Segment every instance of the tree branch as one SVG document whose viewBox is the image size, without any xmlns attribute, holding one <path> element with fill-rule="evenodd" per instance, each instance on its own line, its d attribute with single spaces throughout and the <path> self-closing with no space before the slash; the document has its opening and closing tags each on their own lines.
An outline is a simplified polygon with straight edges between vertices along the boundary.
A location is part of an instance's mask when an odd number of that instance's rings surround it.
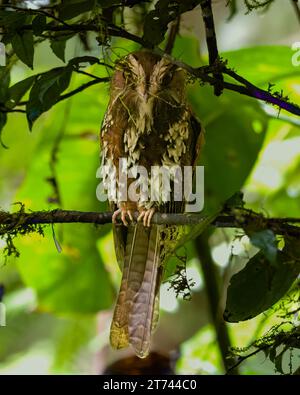
<svg viewBox="0 0 300 395">
<path fill-rule="evenodd" d="M 237 73 L 223 65 L 218 67 L 222 68 L 223 72 L 233 78 L 237 81 L 242 83 L 243 85 L 231 83 L 224 81 L 223 86 L 225 89 L 236 92 L 249 97 L 255 98 L 261 101 L 267 102 L 291 113 L 300 116 L 300 107 L 297 105 L 286 100 L 275 94 L 257 87 L 247 80 L 239 75 Z M 213 86 L 216 84 L 216 79 L 210 75 L 215 67 L 204 66 L 199 68 L 194 68 L 183 62 L 177 60 L 170 57 L 174 64 L 176 64 L 184 69 L 190 74 L 200 80 Z M 102 78 L 98 78 L 88 82 L 68 93 L 61 96 L 58 102 L 76 94 L 95 84 L 103 82 L 109 82 L 111 78 L 107 77 Z M 1 112 L 25 112 L 24 110 L 20 110 L 0 109 Z M 17 105 L 27 105 L 26 100 Z M 164 52 L 160 50 L 156 51 L 162 55 Z"/>
<path fill-rule="evenodd" d="M 71 24 L 66 26 L 64 25 L 51 25 L 47 24 L 45 31 L 56 32 L 68 32 L 72 33 L 89 32 L 95 32 L 99 33 L 99 24 L 91 23 L 87 23 L 85 24 Z M 140 37 L 112 24 L 110 24 L 105 26 L 108 35 L 116 37 L 121 37 L 130 40 L 139 44 L 144 47 L 150 46 Z M 19 30 L 32 30 L 32 25 L 23 25 Z"/>
<path fill-rule="evenodd" d="M 167 43 L 165 47 L 165 53 L 167 54 L 171 54 L 175 43 L 176 37 L 179 31 L 180 25 L 180 15 L 171 25 L 168 38 Z"/>
<path fill-rule="evenodd" d="M 209 65 L 212 66 L 218 61 L 219 57 L 215 27 L 213 14 L 212 7 L 212 0 L 204 0 L 199 4 L 201 5 L 203 20 L 205 27 L 206 35 L 206 39 L 209 57 Z M 215 72 L 213 75 L 216 80 L 214 87 L 215 95 L 219 96 L 222 92 L 223 84 L 223 77 L 221 73 Z"/>
<path fill-rule="evenodd" d="M 94 76 L 88 73 L 83 72 L 79 70 L 73 70 L 76 72 L 88 75 L 89 76 L 94 78 L 94 79 L 90 81 L 67 93 L 60 96 L 58 100 L 55 104 L 66 99 L 67 99 L 72 96 L 83 91 L 91 86 L 95 85 L 96 84 L 108 82 L 110 81 L 110 77 L 104 77 L 102 78 Z M 0 107 L 0 112 L 21 112 L 26 113 L 26 111 L 24 110 L 12 109 L 14 110 L 4 109 L 3 111 Z M 27 105 L 28 101 L 23 101 L 19 103 L 18 102 L 18 106 L 22 106 Z"/>
<path fill-rule="evenodd" d="M 220 350 L 225 371 L 228 372 L 231 367 L 230 375 L 231 374 L 239 375 L 238 369 L 232 367 L 236 362 L 234 357 L 230 354 L 231 344 L 229 335 L 227 325 L 222 316 L 221 305 L 221 298 L 218 274 L 213 260 L 211 254 L 208 241 L 209 237 L 208 232 L 205 232 L 197 237 L 194 245 L 200 262 L 205 284 L 206 293 L 207 293 L 212 322 L 214 326 Z"/>
<path fill-rule="evenodd" d="M 7 113 L 26 113 L 26 110 L 20 109 L 12 109 L 0 107 L 0 112 Z"/>
<path fill-rule="evenodd" d="M 209 51 L 210 66 L 206 66 L 198 68 L 194 68 L 185 63 L 171 58 L 174 63 L 179 65 L 186 70 L 193 76 L 205 83 L 208 83 L 213 86 L 232 91 L 269 103 L 296 115 L 300 116 L 300 107 L 290 102 L 280 94 L 264 90 L 254 85 L 230 69 L 225 66 L 224 62 L 218 61 L 219 58 L 213 20 L 213 15 L 210 20 L 205 16 L 209 9 L 211 13 L 211 1 L 205 0 L 201 4 L 204 14 L 203 14 L 207 27 L 207 43 Z M 99 32 L 99 24 L 93 23 L 84 23 L 82 24 L 77 24 L 59 25 L 47 24 L 45 31 L 56 32 L 65 32 L 76 33 L 92 31 L 93 32 Z M 137 43 L 146 48 L 149 47 L 149 43 L 145 42 L 142 38 L 127 31 L 113 24 L 106 24 L 105 28 L 108 35 L 127 39 Z M 71 96 L 100 81 L 97 80 L 86 84 L 79 88 L 65 95 L 61 96 L 62 100 Z M 241 84 L 235 84 L 227 81 L 223 82 L 223 74 L 228 75 Z M 28 30 L 32 30 L 32 25 L 24 25 L 19 29 Z M 167 53 L 156 47 L 155 51 L 162 55 Z M 16 112 L 14 110 L 5 112 Z M 293 1 L 298 8 L 298 4 Z"/>
<path fill-rule="evenodd" d="M 222 82 L 223 88 L 250 97 L 269 103 L 287 111 L 290 113 L 300 116 L 300 107 L 297 105 L 288 101 L 279 94 L 273 94 L 269 91 L 259 88 L 232 70 L 226 67 L 223 62 L 214 65 L 213 67 L 209 66 L 203 66 L 198 68 L 194 68 L 183 62 L 177 60 L 170 57 L 174 63 L 186 70 L 191 75 L 204 82 L 214 86 L 219 82 L 212 74 L 217 70 L 226 74 L 242 84 L 236 84 L 226 81 Z M 158 50 L 159 53 L 163 54 L 162 50 Z"/>
<path fill-rule="evenodd" d="M 38 9 L 24 8 L 16 6 L 11 4 L 7 5 L 1 5 L 0 3 L 0 9 L 3 8 L 9 8 L 14 10 L 17 12 L 22 12 L 39 15 L 43 15 L 52 19 L 58 22 L 67 27 L 70 25 L 66 23 L 66 22 L 47 11 L 46 11 L 43 9 Z"/>
<path fill-rule="evenodd" d="M 51 211 L 40 211 L 27 213 L 23 212 L 9 213 L 4 211 L 0 211 L 0 233 L 5 234 L 2 231 L 1 226 L 6 229 L 12 229 L 16 226 L 20 226 L 59 223 L 89 223 L 103 225 L 112 222 L 112 212 L 86 212 L 56 209 Z M 300 218 L 267 218 L 259 214 L 246 209 L 235 209 L 229 214 L 220 214 L 212 223 L 215 227 L 226 228 L 240 228 L 247 229 L 251 224 L 251 230 L 272 229 L 277 235 L 288 235 L 298 237 L 300 236 L 300 227 L 291 225 L 293 223 L 300 223 Z M 155 213 L 152 220 L 152 224 L 187 225 L 194 225 L 206 221 L 207 217 L 196 214 L 171 214 Z M 137 219 L 139 213 L 135 213 L 135 219 Z"/>
<path fill-rule="evenodd" d="M 109 80 L 109 79 L 108 77 L 108 81 L 103 81 L 103 78 L 97 76 L 92 74 L 79 69 L 74 69 L 75 72 L 81 74 L 86 75 L 84 76 L 88 76 L 100 82 L 108 82 Z"/>
</svg>

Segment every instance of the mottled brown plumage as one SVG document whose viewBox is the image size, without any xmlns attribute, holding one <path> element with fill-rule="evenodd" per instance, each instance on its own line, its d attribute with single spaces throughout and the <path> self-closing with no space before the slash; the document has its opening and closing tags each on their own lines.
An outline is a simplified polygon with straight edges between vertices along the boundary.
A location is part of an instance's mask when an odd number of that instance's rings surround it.
<svg viewBox="0 0 300 395">
<path fill-rule="evenodd" d="M 103 157 L 103 165 L 112 165 L 119 169 L 120 158 L 126 158 L 130 169 L 138 164 L 144 166 L 150 175 L 151 166 L 195 166 L 202 138 L 201 126 L 192 113 L 186 100 L 186 72 L 170 61 L 168 57 L 162 57 L 146 49 L 130 54 L 118 62 L 111 84 L 110 100 L 102 126 L 101 137 Z M 116 255 L 123 272 L 122 281 L 111 328 L 111 343 L 114 348 L 122 348 L 131 345 L 139 357 L 145 357 L 149 353 L 151 334 L 158 320 L 158 300 L 160 280 L 163 272 L 163 262 L 168 250 L 168 244 L 176 239 L 178 232 L 176 227 L 149 225 L 154 211 L 174 213 L 184 211 L 184 202 L 165 202 L 162 197 L 155 201 L 122 201 L 117 198 L 111 200 L 110 205 L 115 212 L 113 220 L 120 214 L 124 226 L 113 224 Z M 144 222 L 126 227 L 127 223 L 131 218 L 134 211 L 140 211 L 140 218 Z M 128 187 L 136 180 L 132 177 L 128 182 Z M 146 182 L 140 175 L 141 184 Z M 174 181 L 170 188 L 174 190 Z M 117 185 L 120 189 L 121 182 Z"/>
</svg>

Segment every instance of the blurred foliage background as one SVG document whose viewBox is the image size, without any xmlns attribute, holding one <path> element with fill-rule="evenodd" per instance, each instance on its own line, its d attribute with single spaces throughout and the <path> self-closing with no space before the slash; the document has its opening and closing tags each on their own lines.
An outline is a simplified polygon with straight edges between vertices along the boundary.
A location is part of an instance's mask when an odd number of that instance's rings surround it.
<svg viewBox="0 0 300 395">
<path fill-rule="evenodd" d="M 31 234 L 17 239 L 16 245 L 20 253 L 18 258 L 0 256 L 0 282 L 6 286 L 4 299 L 7 309 L 7 327 L 0 327 L 0 373 L 43 374 L 82 374 L 103 372 L 106 366 L 130 352 L 112 352 L 109 345 L 109 329 L 112 308 L 120 280 L 120 274 L 113 250 L 111 229 L 109 225 L 96 227 L 88 224 L 65 224 L 44 228 L 45 235 Z M 300 122 L 298 118 L 236 93 L 225 91 L 221 97 L 214 97 L 213 88 L 190 83 L 189 96 L 193 109 L 206 127 L 206 143 L 201 161 L 205 166 L 205 208 L 213 211 L 236 191 L 243 189 L 248 207 L 272 217 L 300 217 Z M 57 207 L 85 211 L 105 211 L 105 206 L 97 201 L 95 192 L 98 181 L 96 177 L 100 152 L 98 140 L 99 129 L 108 100 L 108 84 L 102 83 L 91 87 L 57 104 L 38 119 L 30 132 L 23 113 L 11 113 L 1 135 L 3 143 L 9 148 L 0 147 L 0 207 L 9 211 L 17 211 L 21 202 L 29 210 L 49 210 Z M 237 2 L 237 12 L 229 19 L 230 10 L 223 0 L 213 2 L 221 56 L 241 75 L 259 87 L 267 88 L 269 83 L 275 84 L 276 91 L 283 89 L 293 102 L 300 103 L 300 68 L 292 65 L 292 44 L 299 39 L 299 23 L 293 9 L 287 1 L 274 1 L 266 12 L 259 10 L 247 14 L 244 2 Z M 210 320 L 201 267 L 193 246 L 190 242 L 187 247 L 187 277 L 193 281 L 191 301 L 179 300 L 167 283 L 162 286 L 160 325 L 154 339 L 153 349 L 161 353 L 172 353 L 177 374 L 220 374 L 224 371 L 213 325 Z M 242 269 L 249 258 L 257 251 L 241 231 L 218 229 L 209 236 L 212 256 L 222 283 L 222 292 L 224 301 L 228 282 L 232 274 Z M 207 57 L 200 10 L 196 9 L 182 16 L 180 33 L 175 42 L 173 55 L 193 66 L 205 64 Z M 111 38 L 110 49 L 97 43 L 96 34 L 90 34 L 87 44 L 75 36 L 66 42 L 65 60 L 89 54 L 110 62 L 136 48 L 137 44 L 121 38 Z M 275 307 L 245 322 L 227 324 L 232 345 L 242 349 L 282 320 Z M 35 47 L 34 72 L 19 60 L 13 65 L 11 85 L 26 78 L 65 64 L 53 53 L 48 40 Z M 275 374 L 281 371 L 261 352 L 240 364 L 240 374 Z M 126 10 L 124 21 L 126 29 L 139 33 L 142 9 L 134 7 Z M 284 355 L 282 369 L 286 373 L 300 364 L 296 349 Z M 88 81 L 87 75 L 73 73 L 68 92 Z M 102 77 L 108 72 L 98 65 L 88 65 L 83 71 Z M 36 8 L 43 2 L 29 1 L 21 4 Z M 0 240 L 0 248 L 5 249 L 5 242 Z"/>
</svg>

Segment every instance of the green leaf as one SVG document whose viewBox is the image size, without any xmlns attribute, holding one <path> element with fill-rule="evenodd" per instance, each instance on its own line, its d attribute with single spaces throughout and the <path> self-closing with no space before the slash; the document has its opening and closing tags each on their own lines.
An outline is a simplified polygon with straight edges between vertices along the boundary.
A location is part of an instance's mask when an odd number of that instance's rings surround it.
<svg viewBox="0 0 300 395">
<path fill-rule="evenodd" d="M 34 121 L 44 112 L 49 110 L 58 100 L 62 92 L 66 90 L 69 85 L 71 77 L 72 71 L 69 67 L 59 67 L 51 70 L 39 76 L 35 82 L 32 88 L 30 93 L 29 100 L 26 107 L 27 117 L 30 129 L 31 129 Z"/>
<path fill-rule="evenodd" d="M 7 27 L 13 30 L 19 28 L 24 24 L 25 24 L 27 18 L 27 14 L 23 12 L 7 11 L 0 11 L 0 25 L 6 27 Z"/>
<path fill-rule="evenodd" d="M 7 107 L 12 108 L 19 103 L 19 102 L 28 90 L 29 90 L 36 78 L 36 76 L 31 76 L 15 84 L 9 88 L 8 93 L 9 98 L 7 103 Z"/>
<path fill-rule="evenodd" d="M 193 109 L 206 131 L 205 136 L 205 143 L 200 154 L 199 165 L 205 166 L 205 204 L 203 214 L 212 214 L 219 210 L 231 196 L 242 189 L 257 159 L 258 154 L 262 146 L 269 123 L 269 118 L 255 100 L 225 90 L 221 97 L 215 97 L 212 88 L 208 86 L 201 86 L 197 81 L 189 88 L 188 95 Z M 200 57 L 196 46 L 191 46 L 194 40 L 184 38 L 176 39 L 173 53 L 187 61 L 192 58 L 193 67 L 201 66 L 203 62 Z"/>
<path fill-rule="evenodd" d="M 102 8 L 108 8 L 114 5 L 120 5 L 120 0 L 63 0 L 61 5 L 58 6 L 59 14 L 60 18 L 67 20 L 78 16 L 86 12 L 91 11 L 96 7 L 99 6 Z"/>
<path fill-rule="evenodd" d="M 40 14 L 35 17 L 32 22 L 32 27 L 34 35 L 38 36 L 42 34 L 46 27 L 47 21 L 46 16 Z"/>
<path fill-rule="evenodd" d="M 54 228 L 54 226 L 52 223 L 52 234 L 53 240 L 55 244 L 57 252 L 60 253 L 62 252 L 62 248 L 56 236 Z"/>
<path fill-rule="evenodd" d="M 262 231 L 256 232 L 250 236 L 250 240 L 252 244 L 262 250 L 262 251 L 271 264 L 275 264 L 277 255 L 277 243 L 275 235 L 273 231 L 269 229 L 267 229 Z"/>
<path fill-rule="evenodd" d="M 66 44 L 68 40 L 74 36 L 74 33 L 67 35 L 65 35 L 62 37 L 56 35 L 52 36 L 51 40 L 50 41 L 50 46 L 54 54 L 60 59 L 64 62 L 65 62 L 65 54 Z"/>
<path fill-rule="evenodd" d="M 45 230 L 46 234 L 44 238 L 34 235 L 19 238 L 18 245 L 21 254 L 17 264 L 23 280 L 27 287 L 32 287 L 37 295 L 40 310 L 63 314 L 92 314 L 98 311 L 110 308 L 113 302 L 113 291 L 108 271 L 110 271 L 115 260 L 112 250 L 108 250 L 108 258 L 105 262 L 97 247 L 97 241 L 109 229 L 88 224 L 65 224 L 55 226 L 55 233 L 62 250 L 60 255 L 57 251 L 50 226 Z M 99 180 L 96 179 L 96 170 L 99 165 L 99 148 L 94 139 L 79 136 L 84 131 L 90 131 L 95 134 L 106 107 L 107 101 L 106 91 L 103 95 L 97 95 L 97 88 L 92 88 L 83 95 L 74 96 L 72 101 L 58 103 L 54 110 L 48 113 L 46 122 L 40 121 L 38 127 L 43 124 L 42 133 L 38 133 L 40 136 L 39 141 L 31 155 L 30 169 L 15 199 L 24 202 L 28 210 L 32 210 L 56 208 L 56 205 L 49 205 L 49 199 L 53 194 L 52 185 L 46 181 L 50 175 L 51 149 L 57 140 L 57 134 L 63 127 L 66 131 L 66 135 L 60 143 L 58 157 L 55 167 L 62 206 L 85 211 L 105 211 L 104 205 L 97 201 L 95 192 Z M 85 79 L 78 76 L 79 82 Z M 69 117 L 65 116 L 69 108 Z M 36 133 L 31 137 L 36 137 Z"/>
<path fill-rule="evenodd" d="M 227 21 L 229 21 L 236 15 L 238 10 L 237 9 L 237 4 L 236 0 L 231 0 L 228 2 L 228 6 L 229 8 L 230 14 L 227 19 Z"/>
<path fill-rule="evenodd" d="M 101 6 L 103 8 L 107 8 L 111 7 L 115 5 L 120 5 L 120 0 L 97 0 L 97 4 Z"/>
<path fill-rule="evenodd" d="M 33 68 L 34 46 L 33 35 L 32 31 L 25 31 L 21 33 L 23 34 L 17 33 L 12 37 L 11 43 L 15 52 L 19 59 L 29 67 L 32 69 Z"/>
<path fill-rule="evenodd" d="M 66 40 L 59 40 L 55 38 L 51 40 L 51 42 L 50 46 L 54 54 L 60 59 L 64 62 L 65 62 L 65 56 Z"/>
<path fill-rule="evenodd" d="M 143 39 L 151 44 L 156 45 L 163 41 L 169 23 L 174 20 L 182 13 L 191 10 L 197 6 L 202 0 L 186 0 L 183 2 L 179 0 L 172 1 L 168 0 L 159 0 L 155 5 L 155 9 L 150 11 L 146 16 L 144 23 L 144 32 Z"/>
<path fill-rule="evenodd" d="M 59 17 L 62 19 L 66 20 L 71 19 L 75 17 L 88 11 L 90 11 L 94 8 L 96 4 L 96 0 L 63 0 L 61 5 L 58 6 L 59 13 Z"/>
<path fill-rule="evenodd" d="M 89 317 L 85 315 L 82 319 L 78 319 L 78 317 L 65 319 L 64 327 L 60 329 L 55 339 L 55 346 L 52 371 L 57 372 L 57 371 L 72 372 L 72 368 L 74 371 L 74 361 L 79 359 L 81 355 L 80 353 L 83 348 L 87 349 L 91 340 L 97 335 L 96 317 L 94 316 Z"/>
<path fill-rule="evenodd" d="M 3 67 L 5 66 L 0 66 L 0 82 L 1 80 L 0 87 L 0 103 L 4 103 L 7 101 L 8 97 L 8 93 L 10 81 L 10 72 L 9 68 Z"/>
<path fill-rule="evenodd" d="M 277 351 L 277 347 L 275 346 L 274 346 L 270 349 L 269 356 L 269 357 L 272 363 L 273 362 L 274 364 L 275 360 Z"/>
<path fill-rule="evenodd" d="M 256 102 L 250 99 L 239 96 L 231 92 L 226 92 L 219 98 L 215 97 L 210 87 L 200 87 L 196 82 L 190 90 L 190 99 L 194 110 L 206 129 L 204 146 L 200 155 L 199 165 L 203 165 L 205 170 L 205 199 L 204 214 L 210 214 L 218 211 L 229 198 L 237 191 L 241 190 L 255 163 L 263 143 L 269 120 Z M 262 133 L 255 132 L 254 122 L 260 123 Z"/>
<path fill-rule="evenodd" d="M 184 245 L 189 241 L 193 240 L 203 233 L 207 228 L 215 219 L 219 213 L 219 212 L 215 214 L 210 216 L 205 217 L 204 216 L 202 221 L 198 224 L 193 226 L 194 227 L 186 226 L 184 228 L 183 234 L 179 240 L 176 244 L 176 250 L 180 248 Z"/>
<path fill-rule="evenodd" d="M 275 361 L 275 367 L 278 372 L 282 374 L 284 374 L 283 368 L 282 366 L 284 353 L 287 351 L 288 347 L 285 347 L 276 357 L 274 363 Z"/>
<path fill-rule="evenodd" d="M 248 261 L 246 267 L 231 278 L 227 293 L 226 308 L 224 314 L 224 319 L 229 322 L 236 322 L 248 320 L 256 316 L 269 308 L 285 295 L 289 289 L 299 273 L 300 267 L 300 258 L 292 260 L 286 248 L 282 251 L 278 251 L 277 256 L 276 265 L 270 263 L 263 252 L 260 252 Z"/>
<path fill-rule="evenodd" d="M 3 143 L 2 138 L 2 131 L 7 121 L 7 114 L 2 112 L 0 112 L 0 143 L 2 147 L 7 149 L 8 147 Z"/>
<path fill-rule="evenodd" d="M 269 81 L 276 83 L 282 79 L 287 77 L 290 75 L 295 75 L 295 68 L 291 61 L 292 52 L 290 46 L 256 46 L 249 48 L 243 48 L 238 50 L 221 53 L 222 58 L 229 60 L 228 66 L 236 69 L 240 75 L 255 84 L 266 87 Z"/>
</svg>

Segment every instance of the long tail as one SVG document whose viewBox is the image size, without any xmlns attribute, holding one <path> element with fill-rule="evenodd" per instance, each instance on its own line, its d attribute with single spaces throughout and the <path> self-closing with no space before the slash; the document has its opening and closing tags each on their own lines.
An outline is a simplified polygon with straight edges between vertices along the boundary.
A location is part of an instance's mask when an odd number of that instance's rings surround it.
<svg viewBox="0 0 300 395">
<path fill-rule="evenodd" d="M 122 280 L 111 327 L 110 337 L 111 345 L 117 349 L 126 347 L 130 344 L 134 348 L 136 355 L 142 358 L 146 357 L 149 352 L 151 337 L 151 333 L 155 324 L 153 320 L 157 321 L 157 315 L 155 311 L 157 304 L 157 297 L 159 289 L 160 276 L 159 271 L 159 246 L 160 242 L 159 237 L 159 226 L 153 224 L 150 229 L 144 227 L 141 223 L 133 227 L 129 227 L 127 238 Z"/>
</svg>

